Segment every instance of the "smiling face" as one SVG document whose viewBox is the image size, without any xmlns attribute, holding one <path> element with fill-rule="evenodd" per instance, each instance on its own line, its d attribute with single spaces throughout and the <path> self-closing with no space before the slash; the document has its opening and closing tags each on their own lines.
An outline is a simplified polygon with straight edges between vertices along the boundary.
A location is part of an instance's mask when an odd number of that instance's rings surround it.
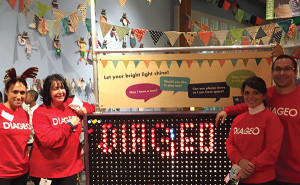
<svg viewBox="0 0 300 185">
<path fill-rule="evenodd" d="M 294 80 L 296 77 L 298 71 L 295 69 L 291 60 L 292 59 L 286 58 L 280 58 L 282 59 L 278 59 L 274 64 L 272 70 L 272 75 L 277 87 L 282 88 L 290 88 L 294 86 L 295 86 Z"/>
<path fill-rule="evenodd" d="M 60 105 L 64 102 L 66 95 L 66 90 L 64 86 L 61 82 L 57 81 L 52 81 L 50 89 L 51 103 L 52 106 L 56 107 Z"/>
<path fill-rule="evenodd" d="M 257 90 L 252 88 L 247 85 L 246 85 L 244 90 L 243 93 L 243 94 L 244 99 L 245 103 L 249 106 L 247 107 L 254 108 L 263 103 L 264 97 L 264 95 Z"/>
<path fill-rule="evenodd" d="M 20 82 L 16 82 L 16 83 L 11 85 L 8 89 L 9 90 L 5 90 L 5 93 L 7 97 L 7 102 L 5 104 L 7 107 L 13 110 L 15 110 L 19 107 L 20 107 L 23 102 L 24 102 L 26 95 L 26 89 L 25 85 Z"/>
</svg>

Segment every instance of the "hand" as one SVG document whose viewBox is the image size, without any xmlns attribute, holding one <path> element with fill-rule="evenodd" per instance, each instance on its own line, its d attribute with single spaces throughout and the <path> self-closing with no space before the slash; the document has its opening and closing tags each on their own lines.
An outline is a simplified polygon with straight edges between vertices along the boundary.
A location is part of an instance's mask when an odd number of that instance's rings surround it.
<svg viewBox="0 0 300 185">
<path fill-rule="evenodd" d="M 215 122 L 215 126 L 217 126 L 219 120 L 221 119 L 221 124 L 223 124 L 227 116 L 227 113 L 224 111 L 219 112 L 216 116 Z"/>
<path fill-rule="evenodd" d="M 254 173 L 255 169 L 255 165 L 248 160 L 246 159 L 241 159 L 238 163 L 238 164 L 241 168 L 241 170 L 245 172 L 246 175 L 252 175 L 250 174 Z"/>
<path fill-rule="evenodd" d="M 76 116 L 72 116 L 70 120 L 68 121 L 71 122 L 74 127 L 79 124 L 80 126 L 81 120 L 80 121 L 79 117 Z"/>
<path fill-rule="evenodd" d="M 82 116 L 83 115 L 87 114 L 87 111 L 85 107 L 82 107 L 76 110 L 76 112 L 77 114 Z"/>
<path fill-rule="evenodd" d="M 251 175 L 247 175 L 244 170 L 241 169 L 238 174 L 236 178 L 235 179 L 236 181 L 240 181 L 241 179 L 245 179 L 249 177 Z"/>
</svg>

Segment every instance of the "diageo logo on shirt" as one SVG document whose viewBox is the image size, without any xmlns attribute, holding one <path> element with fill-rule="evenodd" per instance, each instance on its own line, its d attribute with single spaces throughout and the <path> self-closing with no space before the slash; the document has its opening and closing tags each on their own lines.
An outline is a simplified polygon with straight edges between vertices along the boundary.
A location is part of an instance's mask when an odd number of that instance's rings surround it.
<svg viewBox="0 0 300 185">
<path fill-rule="evenodd" d="M 240 128 L 234 127 L 234 134 L 250 135 L 258 135 L 260 133 L 260 129 L 258 127 L 250 128 L 246 127 L 248 128 Z"/>
<path fill-rule="evenodd" d="M 52 118 L 52 121 L 53 125 L 64 124 L 66 124 L 71 118 L 71 116 L 67 116 L 69 117 L 56 118 Z"/>
<path fill-rule="evenodd" d="M 3 122 L 3 128 L 6 129 L 12 129 L 27 130 L 31 130 L 31 128 L 29 124 L 30 123 L 19 123 L 7 122 Z"/>
</svg>

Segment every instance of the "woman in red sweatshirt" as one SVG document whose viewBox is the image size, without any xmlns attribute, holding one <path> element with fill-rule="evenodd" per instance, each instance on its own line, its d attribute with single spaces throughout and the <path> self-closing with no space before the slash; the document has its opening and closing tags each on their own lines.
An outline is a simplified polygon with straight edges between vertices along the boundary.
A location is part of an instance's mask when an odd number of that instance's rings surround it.
<svg viewBox="0 0 300 185">
<path fill-rule="evenodd" d="M 10 68 L 12 69 L 7 70 L 4 80 L 6 80 L 5 87 L 5 94 L 7 98 L 6 102 L 0 104 L 0 150 L 1 154 L 0 161 L 0 185 L 26 185 L 29 168 L 28 159 L 28 154 L 27 141 L 31 132 L 31 128 L 29 124 L 29 115 L 19 106 L 24 102 L 26 94 L 27 84 L 25 80 L 28 74 L 32 77 L 37 75 L 32 72 L 38 69 L 32 67 L 33 71 L 26 71 L 19 77 L 16 76 L 16 72 L 14 68 Z"/>
<path fill-rule="evenodd" d="M 269 110 L 265 108 L 264 101 L 267 90 L 264 80 L 255 76 L 254 77 L 248 78 L 242 85 L 241 91 L 245 101 L 249 108 L 247 112 L 239 115 L 234 119 L 231 128 L 228 139 L 226 141 L 227 154 L 233 164 L 240 165 L 241 169 L 236 180 L 240 180 L 239 185 L 256 184 L 271 185 L 275 184 L 275 166 L 280 150 L 283 134 L 283 126 L 277 115 L 276 115 Z"/>
<path fill-rule="evenodd" d="M 76 185 L 76 174 L 82 170 L 83 168 L 81 153 L 81 148 L 79 142 L 79 137 L 82 129 L 80 116 L 94 111 L 94 106 L 83 101 L 83 106 L 75 110 L 69 107 L 69 104 L 72 103 L 73 99 L 69 98 L 69 90 L 65 80 L 60 74 L 54 74 L 47 77 L 45 80 L 42 91 L 42 97 L 43 103 L 40 107 L 36 109 L 33 115 L 33 126 L 35 133 L 33 147 L 30 157 L 30 175 L 35 185 L 39 185 L 40 181 L 48 181 L 49 184 L 54 185 Z"/>
</svg>

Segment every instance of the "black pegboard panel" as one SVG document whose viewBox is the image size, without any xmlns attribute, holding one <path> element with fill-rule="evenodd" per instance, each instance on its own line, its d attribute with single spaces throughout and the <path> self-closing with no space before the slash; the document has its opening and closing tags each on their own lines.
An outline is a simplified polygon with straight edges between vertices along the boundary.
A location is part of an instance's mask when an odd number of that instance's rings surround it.
<svg viewBox="0 0 300 185">
<path fill-rule="evenodd" d="M 131 185 L 135 184 L 144 185 L 152 184 L 159 185 L 178 185 L 187 184 L 192 185 L 205 184 L 209 185 L 224 184 L 224 179 L 230 168 L 231 164 L 226 155 L 225 143 L 231 124 L 233 117 L 229 117 L 223 126 L 214 127 L 215 114 L 207 114 L 192 112 L 150 112 L 148 113 L 129 113 L 89 115 L 85 117 L 85 157 L 88 185 Z"/>
</svg>

